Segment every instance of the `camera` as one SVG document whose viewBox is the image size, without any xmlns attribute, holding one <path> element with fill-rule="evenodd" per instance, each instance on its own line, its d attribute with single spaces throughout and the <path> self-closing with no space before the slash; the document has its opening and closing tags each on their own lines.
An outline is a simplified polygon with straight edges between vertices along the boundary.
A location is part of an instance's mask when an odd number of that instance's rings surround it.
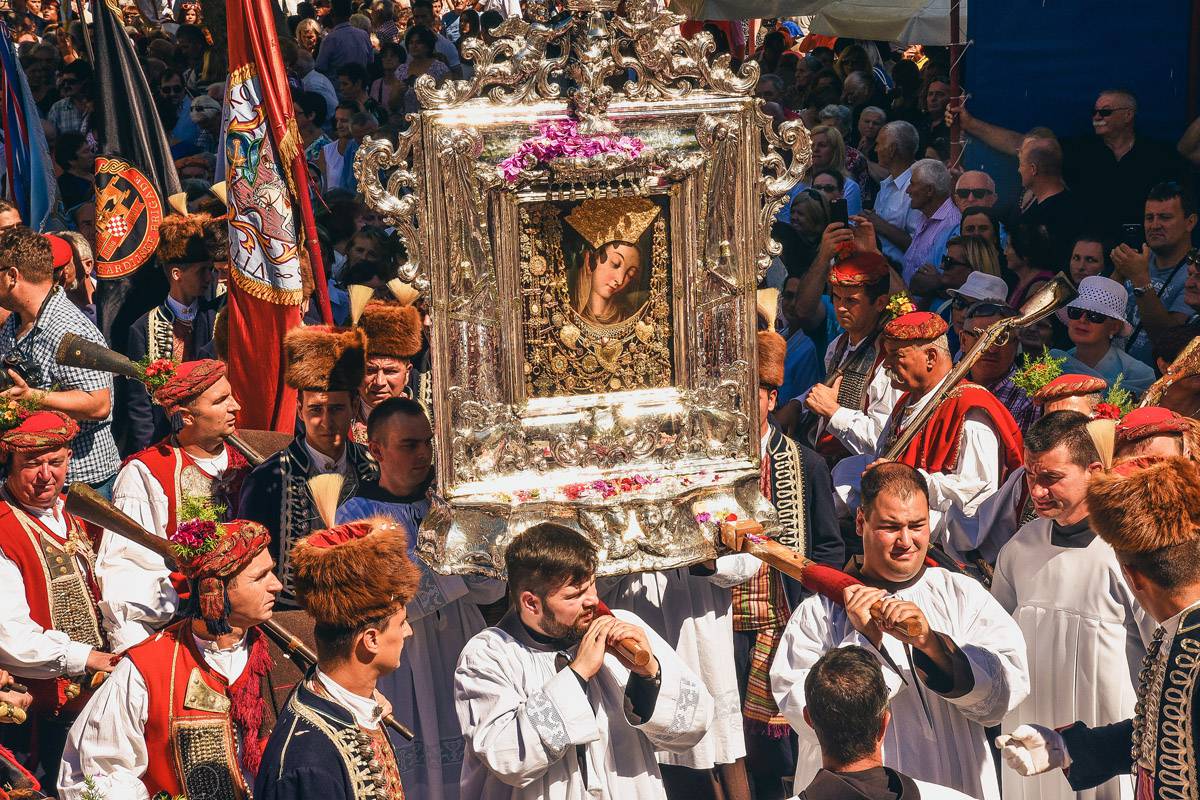
<svg viewBox="0 0 1200 800">
<path fill-rule="evenodd" d="M 29 384 L 29 377 L 26 368 L 26 362 L 22 356 L 14 352 L 11 352 L 0 359 L 0 392 L 13 388 L 15 384 L 9 372 L 10 370 L 18 375 Z"/>
</svg>

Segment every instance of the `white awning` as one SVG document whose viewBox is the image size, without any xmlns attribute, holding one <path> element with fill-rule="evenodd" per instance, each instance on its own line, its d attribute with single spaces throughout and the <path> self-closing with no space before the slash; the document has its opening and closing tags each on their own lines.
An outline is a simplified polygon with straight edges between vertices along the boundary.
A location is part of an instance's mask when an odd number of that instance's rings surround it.
<svg viewBox="0 0 1200 800">
<path fill-rule="evenodd" d="M 695 19 L 750 19 L 811 17 L 806 33 L 892 42 L 903 44 L 950 45 L 950 0 L 671 0 L 672 9 Z M 968 0 L 960 0 L 960 29 L 966 32 Z"/>
</svg>

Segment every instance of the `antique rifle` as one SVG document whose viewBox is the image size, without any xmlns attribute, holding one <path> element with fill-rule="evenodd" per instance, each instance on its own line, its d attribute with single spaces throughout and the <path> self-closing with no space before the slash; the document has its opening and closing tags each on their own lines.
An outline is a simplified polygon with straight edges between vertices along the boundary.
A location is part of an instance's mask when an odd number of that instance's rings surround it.
<svg viewBox="0 0 1200 800">
<path fill-rule="evenodd" d="M 933 416 L 942 400 L 952 392 L 975 364 L 990 347 L 1007 343 L 1008 339 L 1020 329 L 1036 323 L 1048 316 L 1075 296 L 1075 292 L 1068 278 L 1060 272 L 1056 277 L 1042 286 L 1021 308 L 1018 316 L 999 320 L 988 327 L 980 336 L 975 344 L 950 371 L 933 398 L 914 417 L 882 456 L 888 459 L 898 459 Z"/>
<path fill-rule="evenodd" d="M 170 570 L 178 567 L 174 551 L 166 540 L 147 531 L 86 484 L 74 483 L 68 491 L 65 506 L 66 511 L 93 524 L 100 526 L 137 544 L 162 557 Z M 274 620 L 268 620 L 259 625 L 265 634 L 274 641 L 301 670 L 306 672 L 317 663 L 316 655 L 293 634 Z M 388 713 L 381 722 L 408 740 L 413 740 L 414 733 Z"/>
</svg>

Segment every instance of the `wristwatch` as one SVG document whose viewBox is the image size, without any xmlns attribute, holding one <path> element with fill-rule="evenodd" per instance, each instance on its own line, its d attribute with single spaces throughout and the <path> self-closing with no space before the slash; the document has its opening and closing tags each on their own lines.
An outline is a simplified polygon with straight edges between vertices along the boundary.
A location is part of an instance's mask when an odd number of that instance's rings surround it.
<svg viewBox="0 0 1200 800">
<path fill-rule="evenodd" d="M 1145 295 L 1146 292 L 1154 289 L 1153 284 L 1148 284 L 1144 286 L 1133 286 L 1131 292 L 1135 298 L 1139 298 Z"/>
</svg>

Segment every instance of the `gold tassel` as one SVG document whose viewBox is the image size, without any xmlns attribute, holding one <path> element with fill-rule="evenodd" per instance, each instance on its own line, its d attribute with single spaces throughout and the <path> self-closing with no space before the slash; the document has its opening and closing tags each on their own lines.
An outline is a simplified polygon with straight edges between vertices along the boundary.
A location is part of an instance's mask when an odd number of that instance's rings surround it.
<svg viewBox="0 0 1200 800">
<path fill-rule="evenodd" d="M 307 484 L 315 506 L 319 515 L 326 527 L 333 527 L 337 507 L 342 487 L 345 479 L 340 473 L 330 473 L 314 476 L 308 479 Z"/>
</svg>

